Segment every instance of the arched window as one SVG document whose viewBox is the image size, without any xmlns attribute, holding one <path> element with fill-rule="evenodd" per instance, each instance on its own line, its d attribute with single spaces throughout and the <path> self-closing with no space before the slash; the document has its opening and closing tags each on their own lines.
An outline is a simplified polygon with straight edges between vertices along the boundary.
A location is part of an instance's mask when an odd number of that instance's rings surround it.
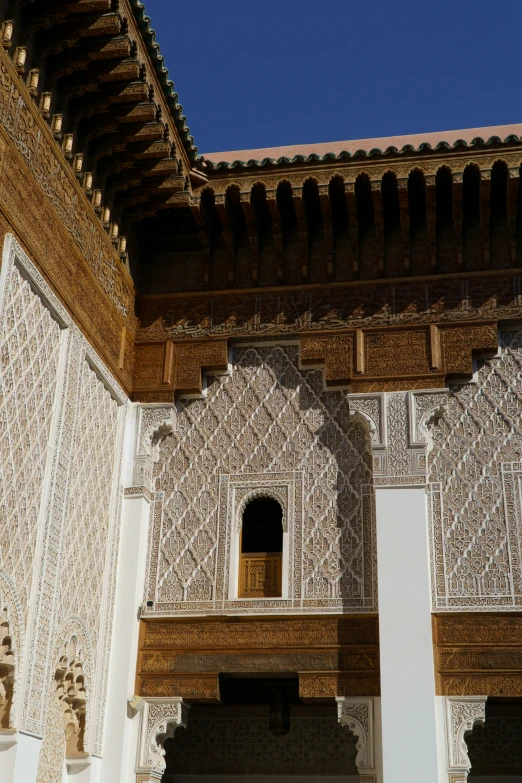
<svg viewBox="0 0 522 783">
<path fill-rule="evenodd" d="M 282 559 L 283 539 L 282 508 L 276 500 L 269 498 L 256 498 L 249 502 L 243 511 L 242 522 L 240 557 L 239 596 L 251 598 L 278 597 L 282 596 Z"/>
</svg>

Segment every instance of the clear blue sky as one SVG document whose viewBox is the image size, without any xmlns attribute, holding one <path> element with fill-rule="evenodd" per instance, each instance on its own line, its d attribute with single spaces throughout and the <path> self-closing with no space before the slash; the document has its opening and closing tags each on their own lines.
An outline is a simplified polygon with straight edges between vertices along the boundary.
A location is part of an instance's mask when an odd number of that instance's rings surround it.
<svg viewBox="0 0 522 783">
<path fill-rule="evenodd" d="M 383 0 L 263 0 L 145 0 L 145 5 L 200 153 L 206 152 L 371 137 L 522 122 L 522 0 L 460 0 L 432 2 L 387 2 Z"/>
</svg>

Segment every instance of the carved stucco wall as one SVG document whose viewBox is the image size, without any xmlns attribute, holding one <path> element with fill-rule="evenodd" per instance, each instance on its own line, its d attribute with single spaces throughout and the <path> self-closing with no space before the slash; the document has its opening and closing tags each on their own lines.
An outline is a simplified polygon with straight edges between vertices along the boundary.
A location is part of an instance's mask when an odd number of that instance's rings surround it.
<svg viewBox="0 0 522 783">
<path fill-rule="evenodd" d="M 26 624 L 31 591 L 38 532 L 38 522 L 42 497 L 54 402 L 57 386 L 60 353 L 63 343 L 60 325 L 15 265 L 10 264 L 5 272 L 3 301 L 0 317 L 0 526 L 2 533 L 0 548 L 0 566 L 10 577 L 15 585 Z"/>
<path fill-rule="evenodd" d="M 277 737 L 269 731 L 269 706 L 236 707 L 238 706 L 192 706 L 186 729 L 178 728 L 173 739 L 166 742 L 166 764 L 165 783 L 174 783 L 177 775 L 227 774 L 232 775 L 357 775 L 356 758 L 356 741 L 349 729 L 341 727 L 337 719 L 335 705 L 317 705 L 307 707 L 291 705 L 290 733 Z"/>
<path fill-rule="evenodd" d="M 522 607 L 522 573 L 521 568 L 522 522 L 520 503 L 522 439 L 522 332 L 506 332 L 502 334 L 499 357 L 478 360 L 478 370 L 473 381 L 450 393 L 448 411 L 432 426 L 433 448 L 429 457 L 429 497 L 434 608 L 452 610 L 513 609 Z"/>
<path fill-rule="evenodd" d="M 17 651 L 20 661 L 17 667 L 15 726 L 45 736 L 39 780 L 54 783 L 61 778 L 64 744 L 53 741 L 55 700 L 54 670 L 71 634 L 82 640 L 88 703 L 87 740 L 89 752 L 100 753 L 103 727 L 115 587 L 121 496 L 119 481 L 126 406 L 123 393 L 17 243 L 9 237 L 2 261 L 0 324 L 0 380 L 3 404 L 0 408 L 0 473 L 1 487 L 0 524 L 2 528 L 1 567 L 16 594 L 13 604 L 20 607 L 19 625 L 25 626 L 25 649 Z"/>
<path fill-rule="evenodd" d="M 150 550 L 148 599 L 155 601 L 154 611 L 266 611 L 291 611 L 295 606 L 315 612 L 319 608 L 334 611 L 344 607 L 357 611 L 375 609 L 375 553 L 373 498 L 371 492 L 371 452 L 366 428 L 350 418 L 346 391 L 324 391 L 322 370 L 300 370 L 297 345 L 290 344 L 268 344 L 264 346 L 235 346 L 231 356 L 230 374 L 210 377 L 205 398 L 180 401 L 175 434 L 164 441 L 156 471 L 155 499 Z M 292 587 L 288 599 L 249 601 L 228 600 L 228 561 L 231 536 L 235 534 L 234 497 L 241 498 L 241 485 L 258 490 L 269 483 L 290 494 L 294 524 L 291 541 L 289 570 Z"/>
</svg>

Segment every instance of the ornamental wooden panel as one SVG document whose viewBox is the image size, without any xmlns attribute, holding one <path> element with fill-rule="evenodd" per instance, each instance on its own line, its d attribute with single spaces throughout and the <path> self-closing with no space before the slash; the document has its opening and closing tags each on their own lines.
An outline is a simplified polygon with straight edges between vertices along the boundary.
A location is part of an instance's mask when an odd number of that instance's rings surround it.
<svg viewBox="0 0 522 783">
<path fill-rule="evenodd" d="M 239 597 L 244 598 L 277 597 L 282 595 L 282 557 L 280 553 L 248 553 L 240 555 L 240 572 Z"/>
<path fill-rule="evenodd" d="M 462 613 L 450 615 L 433 615 L 434 645 L 437 693 L 441 695 L 485 695 L 499 697 L 522 697 L 522 615 L 518 613 L 494 614 Z"/>
<path fill-rule="evenodd" d="M 300 699 L 314 701 L 331 701 L 336 696 L 376 696 L 380 695 L 379 672 L 378 616 L 345 615 L 313 617 L 288 617 L 168 618 L 142 618 L 136 692 L 143 697 L 168 696 L 181 696 L 191 702 L 210 702 L 219 700 L 219 674 L 229 674 L 257 676 L 290 674 L 299 675 Z"/>
</svg>

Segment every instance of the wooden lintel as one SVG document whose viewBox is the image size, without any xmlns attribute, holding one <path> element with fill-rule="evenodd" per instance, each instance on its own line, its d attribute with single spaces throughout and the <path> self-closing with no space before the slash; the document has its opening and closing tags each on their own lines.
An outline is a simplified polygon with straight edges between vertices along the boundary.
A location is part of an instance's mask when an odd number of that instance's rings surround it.
<svg viewBox="0 0 522 783">
<path fill-rule="evenodd" d="M 121 330 L 120 341 L 120 347 L 118 365 L 118 370 L 123 370 L 125 365 L 125 350 L 127 334 L 127 329 L 126 325 L 123 325 Z"/>
<path fill-rule="evenodd" d="M 437 370 L 441 369 L 441 356 L 440 333 L 438 326 L 432 324 L 429 328 L 430 344 L 430 366 L 432 370 Z"/>
<path fill-rule="evenodd" d="M 173 342 L 169 340 L 170 341 L 166 341 L 165 348 L 164 362 L 163 373 L 163 383 L 170 384 L 172 383 L 172 378 L 174 363 L 174 346 Z"/>
<path fill-rule="evenodd" d="M 364 374 L 364 333 L 361 329 L 357 329 L 355 333 L 356 335 L 356 369 L 355 367 L 357 373 Z"/>
</svg>

